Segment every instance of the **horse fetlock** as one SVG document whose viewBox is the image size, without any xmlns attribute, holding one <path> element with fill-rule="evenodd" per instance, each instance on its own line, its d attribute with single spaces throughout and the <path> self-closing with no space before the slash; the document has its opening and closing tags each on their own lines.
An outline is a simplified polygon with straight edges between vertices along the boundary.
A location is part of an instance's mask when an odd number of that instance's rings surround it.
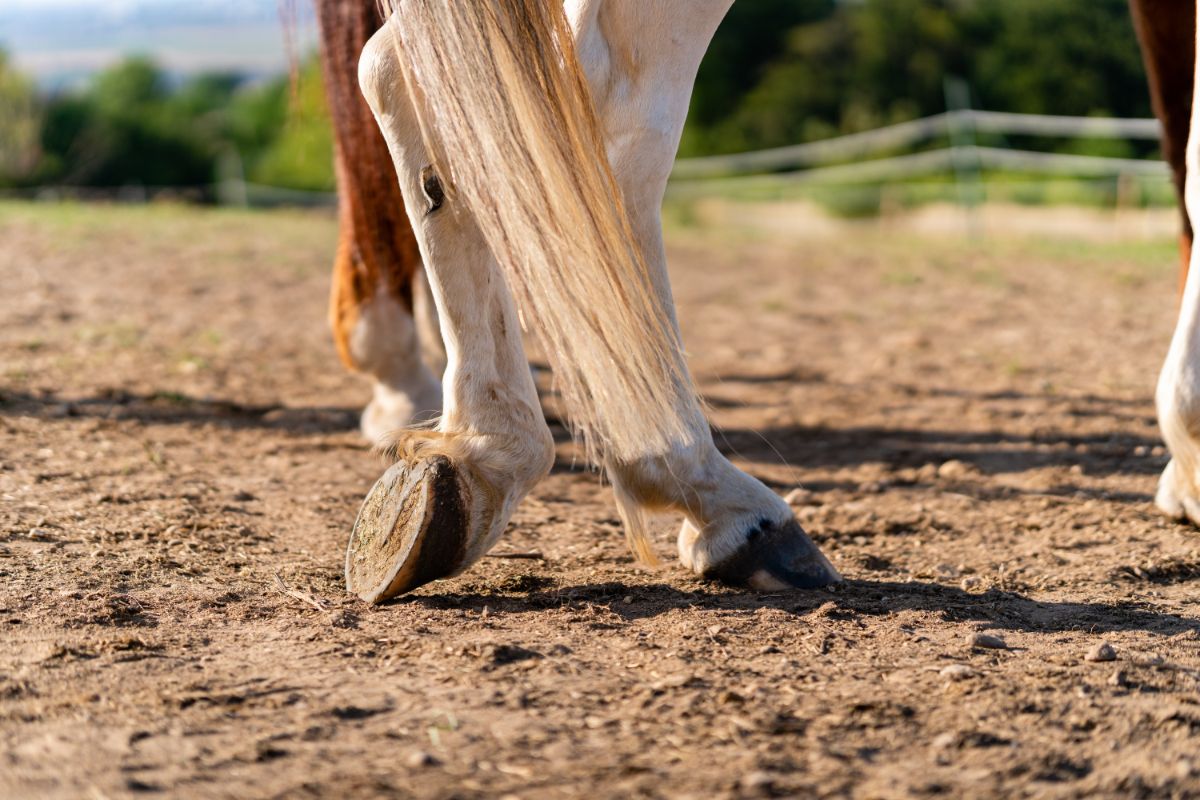
<svg viewBox="0 0 1200 800">
<path fill-rule="evenodd" d="M 441 384 L 427 371 L 423 371 L 427 374 L 415 376 L 416 380 L 400 386 L 391 385 L 380 381 L 375 381 L 373 398 L 361 415 L 360 428 L 365 438 L 372 443 L 378 442 L 395 431 L 432 420 L 438 415 L 442 406 L 442 395 Z"/>
</svg>

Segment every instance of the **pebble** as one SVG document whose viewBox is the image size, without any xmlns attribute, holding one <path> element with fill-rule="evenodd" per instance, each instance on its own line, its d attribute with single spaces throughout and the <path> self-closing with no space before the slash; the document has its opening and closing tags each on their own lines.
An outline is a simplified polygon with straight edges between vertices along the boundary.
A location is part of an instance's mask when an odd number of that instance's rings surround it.
<svg viewBox="0 0 1200 800">
<path fill-rule="evenodd" d="M 811 500 L 813 496 L 812 492 L 802 488 L 796 488 L 791 491 L 784 497 L 784 501 L 790 505 L 802 505 L 806 504 Z"/>
<path fill-rule="evenodd" d="M 971 466 L 957 459 L 953 459 L 945 462 L 938 466 L 937 471 L 938 477 L 945 479 L 960 479 L 966 477 L 971 474 L 973 470 Z"/>
<path fill-rule="evenodd" d="M 53 538 L 53 534 L 48 529 L 35 527 L 29 530 L 28 534 L 28 538 L 37 541 L 45 541 Z"/>
<path fill-rule="evenodd" d="M 769 772 L 763 771 L 754 771 L 743 776 L 740 781 L 741 788 L 745 790 L 768 790 L 772 788 L 775 782 L 775 776 Z"/>
<path fill-rule="evenodd" d="M 969 645 L 974 648 L 995 649 L 1007 649 L 1007 645 L 1004 639 L 998 636 L 977 632 L 969 636 Z"/>
<path fill-rule="evenodd" d="M 981 578 L 972 576 L 963 579 L 961 583 L 961 587 L 963 591 L 969 592 L 978 589 L 982 583 Z"/>
<path fill-rule="evenodd" d="M 958 735 L 952 732 L 946 732 L 937 736 L 932 742 L 931 746 L 936 750 L 946 749 L 955 746 L 958 742 Z"/>
<path fill-rule="evenodd" d="M 939 673 L 940 676 L 954 681 L 963 680 L 975 676 L 975 671 L 970 667 L 963 664 L 952 664 L 943 668 Z"/>
<path fill-rule="evenodd" d="M 1126 673 L 1122 670 L 1117 669 L 1110 677 L 1107 682 L 1109 686 L 1119 687 L 1123 687 L 1127 685 L 1127 680 Z"/>
<path fill-rule="evenodd" d="M 434 766 L 439 763 L 437 758 L 433 755 L 424 751 L 414 751 L 407 757 L 406 762 L 410 768 L 416 768 Z"/>
<path fill-rule="evenodd" d="M 1085 659 L 1090 662 L 1108 662 L 1115 661 L 1117 656 L 1115 649 L 1108 642 L 1101 642 L 1090 649 L 1085 655 Z"/>
</svg>

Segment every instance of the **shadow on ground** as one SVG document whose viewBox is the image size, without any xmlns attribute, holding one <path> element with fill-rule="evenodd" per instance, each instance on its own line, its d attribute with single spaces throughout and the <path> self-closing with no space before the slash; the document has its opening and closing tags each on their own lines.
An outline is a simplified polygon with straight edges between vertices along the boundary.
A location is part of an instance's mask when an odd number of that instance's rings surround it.
<svg viewBox="0 0 1200 800">
<path fill-rule="evenodd" d="M 937 612 L 950 622 L 981 622 L 992 628 L 1034 632 L 1105 632 L 1139 630 L 1167 636 L 1200 630 L 1200 619 L 1157 612 L 1133 602 L 1105 603 L 1047 602 L 1034 600 L 1020 594 L 996 590 L 973 594 L 954 587 L 928 582 L 850 581 L 830 589 L 769 594 L 757 594 L 711 588 L 697 581 L 697 588 L 688 590 L 666 584 L 630 585 L 615 582 L 551 589 L 552 579 L 525 575 L 531 590 L 522 595 L 494 594 L 467 588 L 453 594 L 420 594 L 400 598 L 392 604 L 414 604 L 436 609 L 489 609 L 490 615 L 516 614 L 566 606 L 584 609 L 598 605 L 625 621 L 654 617 L 684 609 L 747 611 L 767 608 L 805 617 L 820 609 L 827 616 L 881 615 L 908 610 Z"/>
</svg>

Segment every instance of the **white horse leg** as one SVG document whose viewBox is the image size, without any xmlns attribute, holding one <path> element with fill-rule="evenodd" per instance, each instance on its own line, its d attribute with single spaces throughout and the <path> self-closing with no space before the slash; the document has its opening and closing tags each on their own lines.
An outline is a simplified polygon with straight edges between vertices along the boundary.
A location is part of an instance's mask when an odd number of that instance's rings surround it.
<svg viewBox="0 0 1200 800">
<path fill-rule="evenodd" d="M 608 159 L 573 82 L 581 79 L 554 12 L 530 0 L 499 0 L 490 10 L 449 0 L 430 0 L 407 4 L 363 52 L 360 79 L 397 164 L 405 201 L 437 298 L 448 355 L 445 416 L 432 437 L 407 436 L 398 462 L 370 493 L 354 529 L 347 564 L 348 585 L 363 597 L 375 601 L 465 568 L 496 539 L 515 504 L 549 468 L 552 447 L 524 362 L 515 314 L 493 253 L 503 253 L 504 277 L 518 287 L 539 323 L 573 416 L 600 446 L 635 544 L 643 507 L 674 507 L 689 518 L 680 542 L 685 563 L 701 574 L 755 587 L 820 586 L 839 577 L 799 527 L 784 502 L 718 454 L 683 362 L 667 282 L 658 211 L 699 58 L 730 1 L 579 3 L 571 7 L 591 68 L 587 70 L 606 120 Z M 445 197 L 433 169 L 426 145 L 449 152 L 456 192 Z M 616 162 L 621 199 L 615 198 L 606 179 L 608 160 Z M 627 208 L 632 219 L 634 258 L 621 231 Z M 410 69 L 420 89 L 403 90 Z"/>
<path fill-rule="evenodd" d="M 361 432 L 372 444 L 399 429 L 434 418 L 442 406 L 442 387 L 437 375 L 444 365 L 427 343 L 431 337 L 422 332 L 422 304 L 427 302 L 417 292 L 427 292 L 422 272 L 413 280 L 414 312 L 410 311 L 384 287 L 357 308 L 357 317 L 348 332 L 346 345 L 356 369 L 372 378 L 373 397 L 361 415 Z"/>
<path fill-rule="evenodd" d="M 733 0 L 656 0 L 650 3 L 627 0 L 568 0 L 567 8 L 609 147 L 609 157 L 642 252 L 665 306 L 672 308 L 661 222 L 661 204 L 680 138 L 697 69 L 712 36 Z M 643 458 L 608 465 L 628 525 L 637 525 L 638 507 L 671 507 L 686 515 L 678 545 L 682 563 L 699 574 L 757 588 L 818 587 L 839 580 L 840 576 L 802 531 L 787 504 L 763 484 L 732 465 L 714 446 L 708 425 L 694 397 L 681 393 L 677 403 L 679 416 L 688 422 L 691 434 L 672 451 L 647 453 Z"/>
<path fill-rule="evenodd" d="M 1171 517 L 1200 524 L 1200 248 L 1194 248 L 1176 326 L 1167 356 L 1158 381 L 1156 400 L 1160 429 L 1173 458 L 1161 477 L 1156 498 L 1158 507 Z M 1194 89 L 1190 134 L 1187 142 L 1185 202 L 1187 213 L 1192 220 L 1200 220 L 1200 79 Z M 1200 63 L 1195 70 L 1200 77 Z"/>
<path fill-rule="evenodd" d="M 348 587 L 368 601 L 377 602 L 433 580 L 458 574 L 480 558 L 500 536 L 518 501 L 551 469 L 554 453 L 553 441 L 543 417 L 522 344 L 519 320 L 505 282 L 470 213 L 452 207 L 431 167 L 397 59 L 392 31 L 386 25 L 366 46 L 360 64 L 360 82 L 389 146 L 437 307 L 446 354 L 443 413 L 435 430 L 403 432 L 393 451 L 398 462 L 376 484 L 364 504 L 351 539 L 346 568 Z"/>
</svg>

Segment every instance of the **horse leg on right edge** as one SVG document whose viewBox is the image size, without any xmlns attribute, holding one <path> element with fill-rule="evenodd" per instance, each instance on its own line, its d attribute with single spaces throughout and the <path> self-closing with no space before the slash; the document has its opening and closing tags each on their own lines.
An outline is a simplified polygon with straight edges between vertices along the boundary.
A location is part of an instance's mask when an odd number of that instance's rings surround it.
<svg viewBox="0 0 1200 800">
<path fill-rule="evenodd" d="M 1186 153 L 1191 115 L 1194 77 L 1196 10 L 1193 0 L 1130 0 L 1130 6 L 1143 57 L 1154 111 L 1162 126 L 1162 154 L 1171 169 L 1182 219 L 1180 242 L 1180 256 L 1179 291 L 1183 292 L 1189 269 L 1193 239 L 1193 230 L 1185 199 L 1185 185 L 1187 172 Z"/>
<path fill-rule="evenodd" d="M 322 66 L 335 137 L 335 161 L 339 194 L 339 234 L 330 301 L 330 322 L 339 356 L 348 368 L 372 378 L 373 397 L 361 416 L 361 431 L 373 443 L 390 432 L 434 416 L 441 409 L 440 375 L 444 359 L 434 311 L 414 234 L 407 218 L 388 148 L 358 87 L 358 60 L 363 47 L 382 24 L 375 0 L 317 0 Z"/>
<path fill-rule="evenodd" d="M 1200 524 L 1200 265 L 1196 264 L 1200 250 L 1193 250 L 1175 330 L 1157 385 L 1156 402 L 1160 428 L 1172 458 L 1161 476 L 1155 502 L 1163 512 L 1174 518 Z M 1184 193 L 1185 210 L 1190 219 L 1200 219 L 1200 101 L 1195 96 L 1200 80 L 1193 80 L 1190 131 L 1186 147 L 1186 175 Z M 1193 77 L 1200 71 L 1200 66 L 1191 64 Z M 1200 35 L 1194 30 L 1189 30 L 1192 36 Z"/>
</svg>

